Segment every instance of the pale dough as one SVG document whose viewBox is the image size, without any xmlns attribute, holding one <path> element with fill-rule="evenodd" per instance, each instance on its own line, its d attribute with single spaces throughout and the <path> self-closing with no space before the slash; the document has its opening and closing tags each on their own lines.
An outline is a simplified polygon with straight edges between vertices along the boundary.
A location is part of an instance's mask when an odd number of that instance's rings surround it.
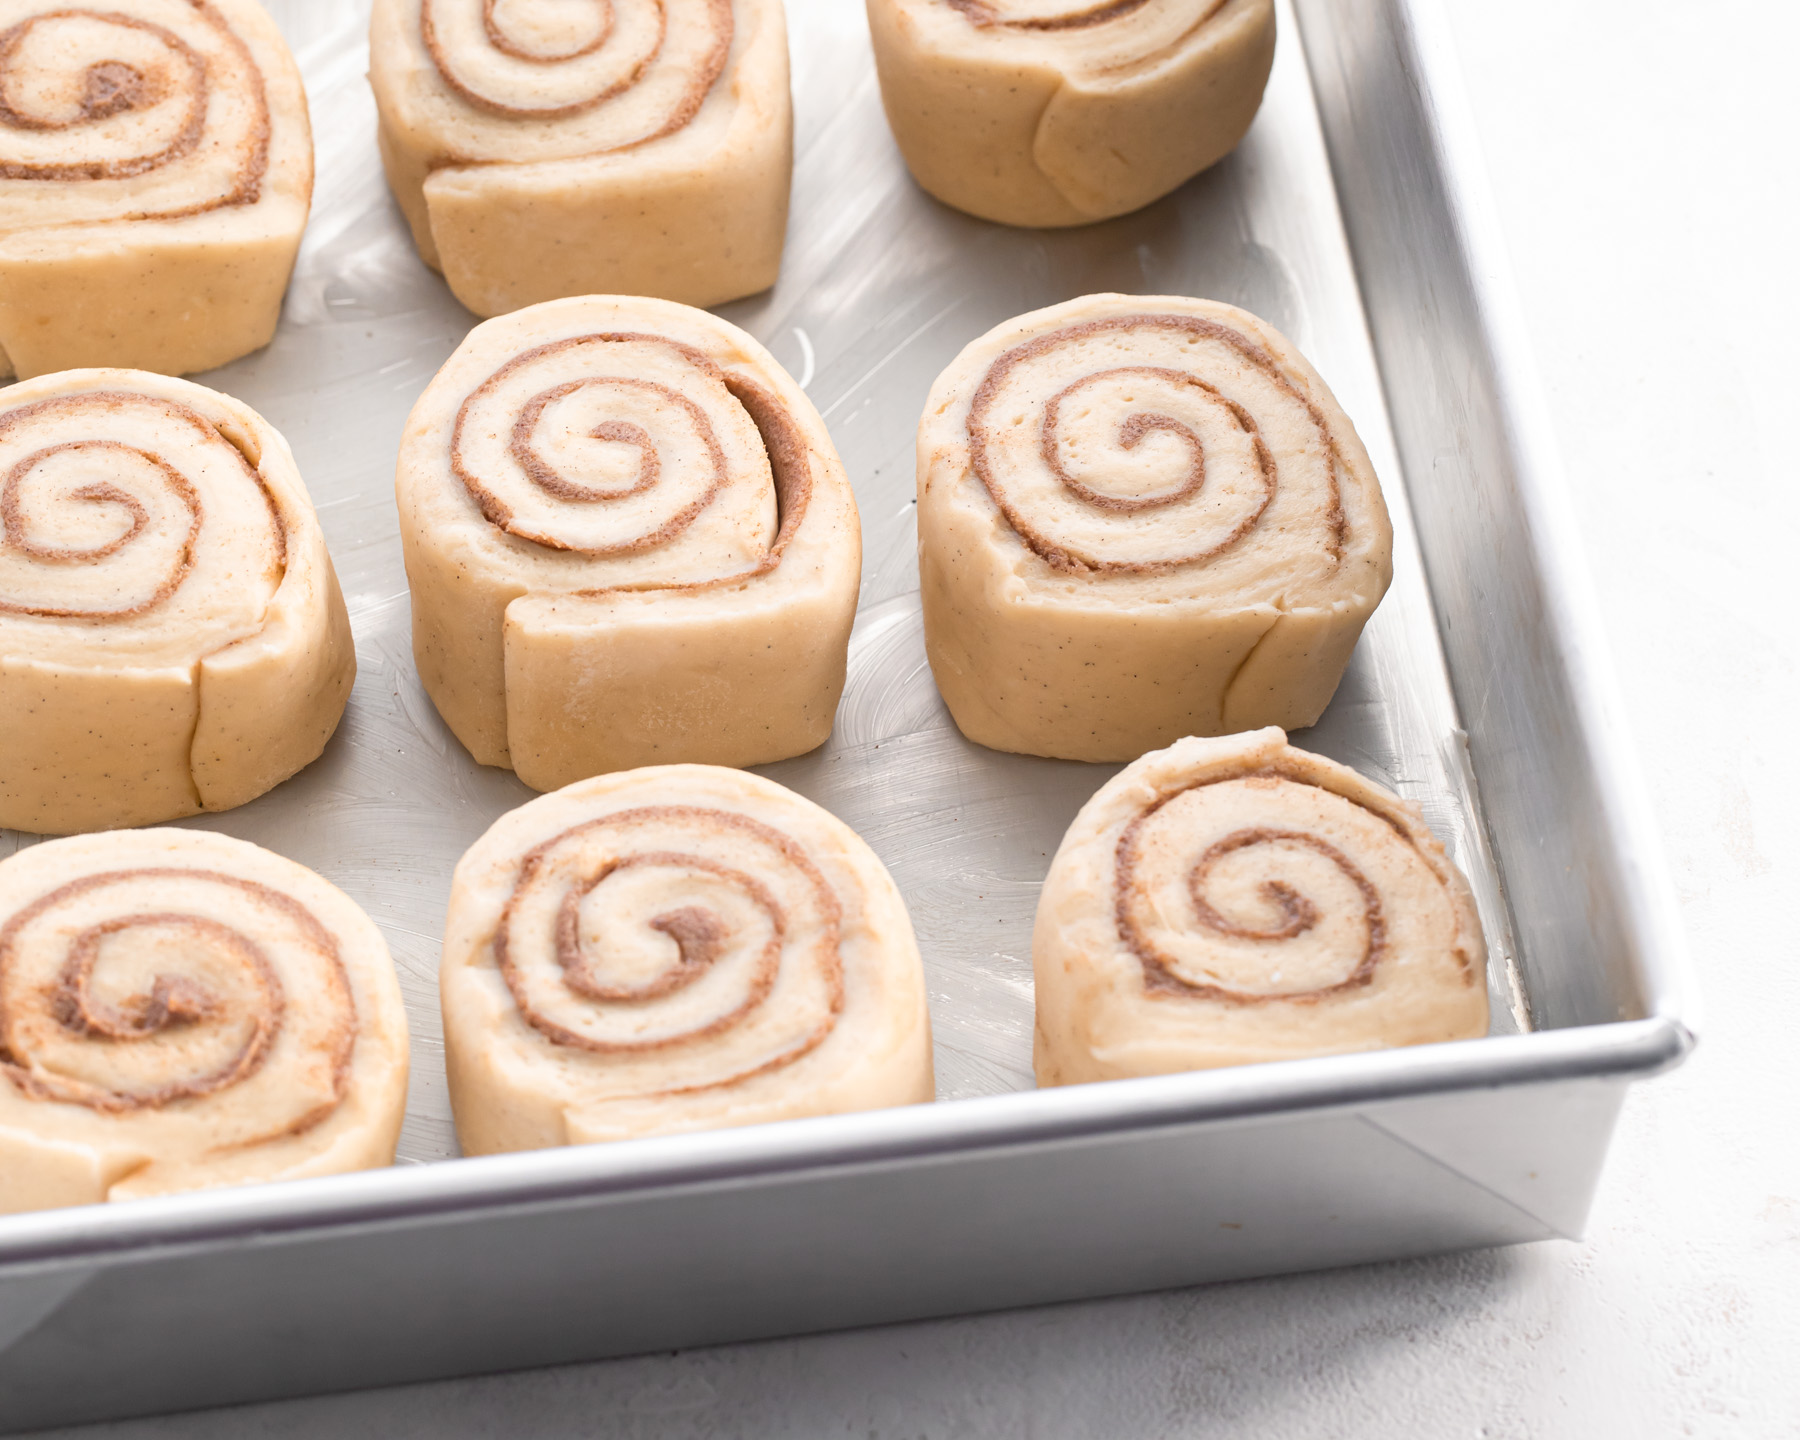
<svg viewBox="0 0 1800 1440">
<path fill-rule="evenodd" d="M 450 1091 L 463 1152 L 477 1155 L 929 1102 L 934 1095 L 930 1029 L 921 961 L 905 906 L 886 869 L 857 835 L 829 813 L 769 780 L 722 768 L 687 765 L 649 768 L 580 782 L 505 815 L 465 854 L 454 874 L 440 975 Z"/>
<path fill-rule="evenodd" d="M 1035 1064 L 1039 1085 L 1066 1084 L 1479 1037 L 1489 1028 L 1484 941 L 1469 887 L 1415 807 L 1336 762 L 1288 746 L 1279 728 L 1226 737 L 1184 739 L 1127 767 L 1084 805 L 1052 862 L 1038 906 L 1033 945 L 1036 998 Z"/>
<path fill-rule="evenodd" d="M 1273 0 L 866 0 L 883 99 L 893 133 L 916 181 L 938 199 L 980 218 L 1037 228 L 1083 224 L 1135 211 L 1164 195 L 1232 151 L 1252 123 L 1272 65 L 1276 26 Z"/>
<path fill-rule="evenodd" d="M 1331 699 L 1362 630 L 1390 582 L 1392 533 L 1379 485 L 1353 426 L 1315 370 L 1274 328 L 1229 305 L 1187 298 L 1093 295 L 1018 317 L 971 343 L 933 385 L 918 432 L 919 555 L 927 650 L 938 686 L 964 735 L 996 749 L 1091 761 L 1127 761 L 1184 735 L 1312 725 Z"/>
<path fill-rule="evenodd" d="M 256 0 L 0 0 L 0 336 L 0 375 L 31 376 L 83 366 L 126 366 L 168 373 L 194 372 L 222 365 L 270 342 L 309 210 L 313 176 L 312 144 L 302 79 L 276 26 Z"/>
<path fill-rule="evenodd" d="M 93 835 L 40 844 L 0 863 L 0 1214 L 336 1173 L 391 1164 L 402 1120 L 408 1076 L 408 1031 L 398 983 L 383 936 L 356 903 L 312 871 L 249 843 L 202 831 L 163 829 Z"/>
<path fill-rule="evenodd" d="M 460 302 L 487 317 L 549 299 L 594 293 L 644 294 L 705 306 L 759 292 L 776 281 L 785 233 L 792 164 L 792 119 L 785 20 L 780 0 L 508 0 L 374 0 L 370 77 L 380 114 L 378 137 L 386 171 L 425 262 L 442 272 Z"/>
<path fill-rule="evenodd" d="M 186 381 L 131 370 L 83 370 L 36 378 L 0 391 L 0 711 L 6 738 L 0 749 L 0 826 L 53 834 L 149 823 L 246 804 L 318 757 L 339 722 L 354 678 L 355 658 L 347 613 L 317 520 L 287 444 L 268 423 L 243 403 Z"/>
<path fill-rule="evenodd" d="M 420 397 L 401 440 L 397 490 L 419 673 L 440 714 L 481 764 L 508 766 L 541 791 L 606 771 L 679 760 L 745 766 L 790 757 L 824 743 L 841 693 L 860 577 L 860 533 L 853 495 L 823 422 L 798 386 L 751 336 L 706 312 L 668 302 L 620 296 L 551 302 L 477 327 Z"/>
</svg>

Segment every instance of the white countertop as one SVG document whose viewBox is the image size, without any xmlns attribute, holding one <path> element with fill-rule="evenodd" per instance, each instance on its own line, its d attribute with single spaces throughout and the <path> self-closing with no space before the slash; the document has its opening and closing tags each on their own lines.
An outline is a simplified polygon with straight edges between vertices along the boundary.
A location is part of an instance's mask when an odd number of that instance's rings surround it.
<svg viewBox="0 0 1800 1440">
<path fill-rule="evenodd" d="M 1800 476 L 1780 437 L 1794 424 L 1800 218 L 1793 159 L 1800 109 L 1790 58 L 1800 50 L 1800 10 L 1766 1 L 1451 0 L 1476 114 L 1648 779 L 1664 830 L 1706 1003 L 1700 1051 L 1683 1069 L 1632 1093 L 1585 1240 L 1149 1296 L 94 1427 L 84 1437 L 225 1437 L 727 1436 L 962 1437 L 1523 1437 L 1800 1437 L 1800 953 L 1781 927 L 1800 865 L 1799 788 L 1775 741 L 1800 706 L 1800 646 L 1788 591 L 1799 568 Z"/>
</svg>

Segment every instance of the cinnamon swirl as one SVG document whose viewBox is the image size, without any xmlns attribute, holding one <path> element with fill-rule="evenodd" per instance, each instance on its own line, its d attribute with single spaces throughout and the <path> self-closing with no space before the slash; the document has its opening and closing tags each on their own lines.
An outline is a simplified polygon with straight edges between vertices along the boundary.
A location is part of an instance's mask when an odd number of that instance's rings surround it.
<svg viewBox="0 0 1800 1440">
<path fill-rule="evenodd" d="M 163 829 L 93 835 L 41 844 L 0 863 L 0 1213 L 341 1172 L 391 1164 L 405 1106 L 409 1036 L 398 984 L 381 932 L 345 894 L 309 870 L 247 842 L 200 831 Z"/>
<path fill-rule="evenodd" d="M 1187 734 L 1220 734 L 1274 723 L 1293 729 L 1314 723 L 1334 693 L 1363 626 L 1390 583 L 1392 533 L 1378 483 L 1350 421 L 1307 361 L 1274 328 L 1231 306 L 1187 298 L 1095 295 L 1022 316 L 972 343 L 934 384 L 918 433 L 920 579 L 928 652 L 939 689 L 967 737 L 998 749 L 1092 761 L 1125 761 Z"/>
<path fill-rule="evenodd" d="M 866 0 L 883 99 L 894 136 L 916 181 L 939 200 L 982 218 L 1025 227 L 1071 226 L 1121 215 L 1155 201 L 1230 152 L 1250 128 L 1271 70 L 1276 30 L 1273 0 Z"/>
<path fill-rule="evenodd" d="M 346 611 L 315 515 L 286 443 L 261 417 L 238 401 L 185 381 L 129 370 L 83 370 L 42 377 L 0 392 L 0 777 L 0 826 L 50 834 L 143 824 L 241 805 L 317 758 L 339 721 L 354 677 L 355 661 Z"/>
<path fill-rule="evenodd" d="M 800 389 L 753 338 L 709 313 L 654 299 L 589 297 L 548 303 L 477 327 L 432 382 L 411 414 L 400 449 L 397 489 L 420 675 L 444 719 L 480 763 L 509 767 L 543 791 L 601 772 L 675 760 L 748 766 L 791 756 L 818 746 L 829 735 L 842 685 L 860 574 L 860 534 L 853 496 L 823 423 Z"/>
<path fill-rule="evenodd" d="M 313 160 L 306 100 L 298 71 L 273 21 L 255 0 L 0 0 L 0 375 L 30 376 L 78 366 L 127 366 L 170 373 L 209 370 L 270 341 L 310 205 Z"/>
<path fill-rule="evenodd" d="M 776 279 L 784 238 L 792 162 L 792 115 L 782 0 L 374 0 L 370 77 L 380 114 L 379 143 L 390 184 L 410 223 L 419 251 L 469 309 L 488 317 L 548 299 L 593 293 L 632 293 L 709 306 L 766 289 Z"/>
<path fill-rule="evenodd" d="M 441 974 L 448 1071 L 458 1130 L 465 1154 L 528 1149 L 900 1105 L 934 1098 L 929 1022 L 921 963 L 903 901 L 883 865 L 853 831 L 816 805 L 761 777 L 706 765 L 651 767 L 577 783 L 504 816 L 465 854 L 454 875 Z"/>
<path fill-rule="evenodd" d="M 1469 886 L 1412 805 L 1334 761 L 1290 747 L 1279 729 L 1213 739 L 1186 739 L 1140 759 L 1106 784 L 1080 812 L 1053 860 L 1039 903 L 1033 946 L 1037 1014 L 1035 1060 L 1039 1084 L 1063 1084 L 1478 1037 L 1488 1032 L 1485 947 Z"/>
</svg>

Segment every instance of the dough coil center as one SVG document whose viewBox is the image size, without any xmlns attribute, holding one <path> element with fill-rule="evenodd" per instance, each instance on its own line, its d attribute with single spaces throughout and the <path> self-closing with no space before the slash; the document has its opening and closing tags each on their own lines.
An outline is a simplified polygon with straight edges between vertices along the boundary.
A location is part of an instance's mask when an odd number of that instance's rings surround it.
<svg viewBox="0 0 1800 1440">
<path fill-rule="evenodd" d="M 135 621 L 162 611 L 179 591 L 185 614 L 254 616 L 279 581 L 286 559 L 286 534 L 271 497 L 244 455 L 200 414 L 179 402 L 139 393 L 92 391 L 34 402 L 0 414 L 0 612 L 78 623 Z M 236 539 L 236 555 L 261 557 L 247 573 L 226 552 Z"/>
<path fill-rule="evenodd" d="M 71 218 L 170 219 L 258 201 L 269 162 L 271 120 L 262 75 L 244 42 L 207 0 L 175 5 L 153 1 L 132 6 L 142 14 L 95 8 L 56 9 L 29 16 L 0 32 L 0 181 L 124 182 L 167 171 L 166 185 L 113 185 L 94 193 L 105 213 Z"/>
<path fill-rule="evenodd" d="M 212 1101 L 229 1105 L 232 1093 L 257 1089 L 264 1108 L 245 1116 L 247 1130 L 222 1120 L 221 1148 L 243 1148 L 304 1133 L 330 1117 L 344 1097 L 358 1029 L 357 1012 L 335 938 L 305 905 L 267 885 L 203 868 L 148 867 L 90 875 L 55 888 L 15 913 L 0 929 L 0 1075 L 29 1097 L 116 1115 Z M 304 1007 L 289 1004 L 289 986 L 307 998 Z"/>
<path fill-rule="evenodd" d="M 461 0 L 421 0 L 421 39 L 444 83 L 466 103 L 497 117 L 551 120 L 580 116 L 621 99 L 631 111 L 630 122 L 603 147 L 624 150 L 679 131 L 691 121 L 725 68 L 734 33 L 732 0 Z"/>
<path fill-rule="evenodd" d="M 1242 546 L 1276 506 L 1281 519 L 1317 528 L 1328 567 L 1342 559 L 1346 526 L 1338 487 L 1343 458 L 1323 414 L 1265 349 L 1229 326 L 1197 316 L 1147 314 L 1113 317 L 1068 325 L 1010 348 L 989 366 L 972 401 L 967 424 L 971 465 L 1014 533 L 1053 569 L 1074 574 L 1153 574 L 1204 563 Z M 1288 436 L 1283 464 L 1264 432 Z"/>
<path fill-rule="evenodd" d="M 830 884 L 801 847 L 777 829 L 747 816 L 698 806 L 650 806 L 624 810 L 570 829 L 525 855 L 493 941 L 495 959 L 523 1019 L 554 1044 L 614 1058 L 625 1093 L 681 1094 L 726 1087 L 794 1063 L 825 1042 L 845 1007 L 843 961 L 839 951 L 842 908 Z M 652 1089 L 631 1086 L 633 1057 L 656 1067 Z"/>
</svg>

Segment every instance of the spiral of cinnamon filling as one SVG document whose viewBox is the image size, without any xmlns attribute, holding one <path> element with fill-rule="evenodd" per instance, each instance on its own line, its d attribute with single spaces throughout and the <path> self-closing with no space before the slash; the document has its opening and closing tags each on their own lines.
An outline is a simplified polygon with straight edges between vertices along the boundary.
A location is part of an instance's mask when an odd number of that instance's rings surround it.
<svg viewBox="0 0 1800 1440">
<path fill-rule="evenodd" d="M 1148 991 L 1244 1004 L 1280 1001 L 1309 1003 L 1370 985 L 1389 951 L 1389 920 L 1384 898 L 1370 872 L 1393 872 L 1418 853 L 1413 836 L 1392 818 L 1347 796 L 1323 789 L 1304 773 L 1278 764 L 1230 777 L 1211 777 L 1159 797 L 1123 828 L 1114 857 L 1114 916 L 1119 939 L 1141 962 Z M 1474 979 L 1471 959 L 1457 950 L 1465 979 Z"/>
<path fill-rule="evenodd" d="M 1289 746 L 1281 729 L 1269 727 L 1216 738 L 1188 737 L 1130 763 L 1085 805 L 1060 846 L 1045 882 L 1032 941 L 1036 996 L 1034 1065 L 1040 1085 L 1068 1084 L 1478 1038 L 1488 1032 L 1486 948 L 1473 892 L 1415 806 L 1334 760 Z"/>
<path fill-rule="evenodd" d="M 216 1149 L 242 1148 L 303 1133 L 330 1117 L 344 1097 L 358 1029 L 357 1012 L 335 938 L 304 904 L 272 887 L 211 869 L 156 866 L 90 874 L 44 893 L 0 923 L 0 1075 L 28 1097 L 115 1115 L 203 1103 L 220 1107 Z"/>
<path fill-rule="evenodd" d="M 1342 456 L 1328 422 L 1310 396 L 1255 338 L 1222 322 L 1194 315 L 1144 314 L 1085 320 L 1033 338 L 1003 353 L 987 370 L 973 398 L 967 424 L 972 467 L 1015 534 L 1052 568 L 1071 573 L 1158 573 L 1213 560 L 1243 546 L 1276 507 L 1322 529 L 1332 559 L 1342 556 L 1346 525 L 1338 491 Z"/>
<path fill-rule="evenodd" d="M 29 203 L 57 211 L 32 217 L 36 223 L 107 219 L 169 219 L 257 201 L 269 163 L 271 119 L 263 77 L 245 42 L 209 0 L 116 0 L 94 7 L 36 0 L 21 18 L 0 31 L 0 181 L 60 181 L 76 187 L 51 200 L 36 196 Z"/>
<path fill-rule="evenodd" d="M 1027 31 L 1051 32 L 1083 29 L 1121 19 L 1145 7 L 1153 0 L 1105 0 L 1071 7 L 1066 0 L 946 0 L 950 5 L 980 28 L 996 27 Z M 1208 0 L 1203 9 L 1206 13 L 1217 7 L 1219 0 Z"/>
<path fill-rule="evenodd" d="M 679 583 L 718 583 L 763 573 L 778 564 L 784 539 L 803 518 L 807 489 L 804 441 L 778 399 L 745 377 L 730 375 L 693 347 L 654 333 L 616 332 L 575 337 L 535 347 L 507 362 L 469 395 L 458 411 L 450 446 L 450 467 L 491 525 L 538 546 L 599 558 L 632 556 L 662 550 L 688 533 L 702 517 L 722 535 L 721 545 L 694 537 L 716 567 L 714 573 L 683 576 Z M 780 533 L 775 526 L 776 488 L 782 488 Z"/>
<path fill-rule="evenodd" d="M 176 400 L 134 392 L 98 390 L 40 400 L 0 413 L 0 613 L 89 624 L 133 622 L 138 633 L 184 634 L 197 654 L 253 624 L 281 576 L 288 542 L 274 500 L 244 454 L 201 414 Z"/>
<path fill-rule="evenodd" d="M 600 0 L 558 5 L 542 0 L 421 0 L 420 25 L 424 45 L 446 86 L 468 103 L 498 116 L 547 120 L 577 116 L 628 98 L 633 108 L 628 128 L 603 148 L 626 149 L 678 131 L 691 121 L 724 69 L 733 38 L 732 0 Z"/>
<path fill-rule="evenodd" d="M 494 954 L 521 1016 L 552 1043 L 609 1057 L 611 1084 L 625 1094 L 681 1094 L 726 1087 L 792 1064 L 821 1045 L 839 1021 L 845 997 L 840 941 L 841 906 L 830 885 L 802 847 L 775 827 L 739 813 L 691 804 L 625 809 L 571 829 L 534 848 L 523 860 L 494 941 Z"/>
</svg>

